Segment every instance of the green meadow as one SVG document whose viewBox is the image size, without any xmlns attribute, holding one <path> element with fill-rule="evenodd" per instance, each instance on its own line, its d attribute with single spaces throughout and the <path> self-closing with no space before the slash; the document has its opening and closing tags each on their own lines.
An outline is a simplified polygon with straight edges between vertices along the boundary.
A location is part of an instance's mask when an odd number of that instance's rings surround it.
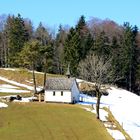
<svg viewBox="0 0 140 140">
<path fill-rule="evenodd" d="M 9 107 L 7 108 L 0 109 L 0 139 L 3 140 L 112 140 L 111 136 L 108 134 L 105 128 L 102 123 L 98 120 L 97 120 L 95 115 L 91 113 L 86 111 L 77 105 L 61 104 L 38 103 L 37 103 L 8 103 Z"/>
</svg>

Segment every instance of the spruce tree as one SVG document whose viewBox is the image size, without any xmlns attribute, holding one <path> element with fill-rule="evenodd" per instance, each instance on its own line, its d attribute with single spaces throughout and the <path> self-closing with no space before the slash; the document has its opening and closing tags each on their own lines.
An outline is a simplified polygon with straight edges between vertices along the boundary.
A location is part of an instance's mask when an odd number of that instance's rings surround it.
<svg viewBox="0 0 140 140">
<path fill-rule="evenodd" d="M 42 45 L 43 46 L 48 45 L 50 41 L 50 37 L 48 32 L 46 28 L 43 26 L 41 22 L 40 22 L 38 27 L 37 28 L 35 32 L 35 37 Z"/>
<path fill-rule="evenodd" d="M 129 91 L 133 91 L 134 83 L 135 83 L 136 73 L 137 62 L 136 61 L 136 47 L 137 49 L 136 40 L 137 33 L 138 31 L 136 27 L 134 27 L 130 26 L 129 23 L 125 23 L 124 26 L 124 34 L 122 48 L 123 46 L 123 52 L 124 64 L 123 68 L 125 75 L 126 83 L 126 87 Z"/>
<path fill-rule="evenodd" d="M 93 40 L 89 31 L 86 24 L 84 16 L 81 16 L 76 26 L 74 27 L 76 28 L 71 28 L 67 37 L 65 44 L 64 53 L 65 57 L 64 58 L 66 63 L 66 67 L 70 62 L 70 66 L 72 75 L 77 76 L 78 74 L 77 68 L 80 61 L 85 58 L 91 48 L 93 44 Z"/>
<path fill-rule="evenodd" d="M 19 13 L 17 17 L 13 16 L 9 16 L 7 20 L 6 29 L 8 41 L 8 63 L 10 67 L 17 67 L 19 66 L 18 62 L 19 58 L 19 54 L 23 47 L 25 42 L 28 40 L 28 32 L 27 32 L 25 27 L 23 18 L 22 18 Z"/>
<path fill-rule="evenodd" d="M 55 69 L 55 73 L 64 74 L 64 60 L 63 62 L 64 56 L 64 50 L 65 40 L 67 36 L 67 32 L 64 28 L 64 27 L 61 26 L 63 25 L 60 25 L 58 31 L 57 35 L 56 36 L 55 42 L 54 55 L 54 60 L 55 64 L 54 62 Z"/>
<path fill-rule="evenodd" d="M 104 57 L 104 59 L 108 59 L 110 57 L 111 53 L 111 49 L 109 40 L 104 31 L 102 31 L 96 38 L 94 41 L 94 45 L 93 49 L 97 55 Z"/>
<path fill-rule="evenodd" d="M 33 73 L 32 72 L 33 76 L 34 88 L 34 93 L 37 93 L 36 86 L 36 81 L 35 74 L 34 72 L 37 66 L 39 58 L 40 58 L 40 50 L 41 46 L 39 42 L 35 40 L 31 40 L 27 42 L 26 42 L 24 46 L 24 47 L 20 53 L 20 66 L 23 66 L 25 69 L 25 67 L 29 69 L 32 69 Z"/>
</svg>

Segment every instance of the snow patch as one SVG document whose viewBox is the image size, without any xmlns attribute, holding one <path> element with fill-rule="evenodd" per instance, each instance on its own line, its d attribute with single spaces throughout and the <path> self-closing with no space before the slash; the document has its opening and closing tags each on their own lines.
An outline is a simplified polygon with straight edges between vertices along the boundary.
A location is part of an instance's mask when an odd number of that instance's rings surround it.
<svg viewBox="0 0 140 140">
<path fill-rule="evenodd" d="M 24 80 L 28 83 L 33 84 L 33 81 Z"/>
<path fill-rule="evenodd" d="M 0 102 L 0 108 L 4 108 L 8 107 L 8 105 L 4 103 Z"/>
<path fill-rule="evenodd" d="M 0 88 L 12 89 L 16 89 L 20 87 L 18 87 L 7 84 L 2 84 L 1 83 Z"/>
<path fill-rule="evenodd" d="M 30 93 L 30 91 L 26 90 L 20 90 L 12 89 L 0 88 L 0 92 L 3 93 Z"/>
<path fill-rule="evenodd" d="M 81 79 L 76 79 L 77 84 L 78 83 L 83 82 L 85 81 Z"/>
<path fill-rule="evenodd" d="M 125 138 L 123 134 L 118 130 L 113 129 L 111 128 L 115 128 L 115 126 L 111 124 L 111 125 L 105 123 L 106 122 L 108 122 L 107 118 L 108 116 L 108 112 L 103 109 L 100 109 L 100 121 L 101 119 L 104 123 L 104 127 L 105 126 L 110 135 L 116 140 L 125 140 Z M 92 110 L 86 107 L 84 109 L 87 111 L 89 111 L 95 114 L 96 114 L 96 110 L 94 109 Z M 97 108 L 95 106 L 94 104 L 94 108 Z"/>
<path fill-rule="evenodd" d="M 17 69 L 11 68 L 1 68 L 5 70 L 17 71 Z"/>
<path fill-rule="evenodd" d="M 112 137 L 116 140 L 125 140 L 125 138 L 123 134 L 118 130 L 112 130 L 107 128 L 107 130 Z"/>
<path fill-rule="evenodd" d="M 23 98 L 23 96 L 21 100 L 15 100 L 12 102 L 31 102 L 36 99 L 38 98 L 36 97 L 29 97 Z"/>
<path fill-rule="evenodd" d="M 28 93 L 31 91 L 25 90 L 19 90 L 19 87 L 14 86 L 7 84 L 3 84 L 1 85 L 0 86 L 0 92 L 5 93 Z"/>
<path fill-rule="evenodd" d="M 0 76 L 0 80 L 2 80 L 6 82 L 10 83 L 17 86 L 27 88 L 29 90 L 34 90 L 34 87 L 23 84 L 16 82 L 12 80 L 8 80 L 8 79 Z M 41 90 L 41 88 L 37 88 L 37 91 Z"/>
</svg>

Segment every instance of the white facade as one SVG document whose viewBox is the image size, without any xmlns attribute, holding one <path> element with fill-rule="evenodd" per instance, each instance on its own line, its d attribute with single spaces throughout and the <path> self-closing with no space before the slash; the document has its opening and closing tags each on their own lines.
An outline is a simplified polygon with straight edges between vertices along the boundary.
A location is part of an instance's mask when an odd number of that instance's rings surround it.
<svg viewBox="0 0 140 140">
<path fill-rule="evenodd" d="M 73 100 L 71 101 L 75 100 L 76 102 L 79 101 L 80 92 L 78 88 L 75 80 L 74 80 L 71 90 L 72 95 L 71 95 Z"/>
<path fill-rule="evenodd" d="M 74 80 L 70 90 L 58 90 L 60 89 L 56 90 L 47 90 L 46 88 L 45 92 L 44 101 L 49 102 L 56 102 L 69 103 L 73 103 L 79 101 L 79 90 L 75 81 L 76 80 Z"/>
</svg>

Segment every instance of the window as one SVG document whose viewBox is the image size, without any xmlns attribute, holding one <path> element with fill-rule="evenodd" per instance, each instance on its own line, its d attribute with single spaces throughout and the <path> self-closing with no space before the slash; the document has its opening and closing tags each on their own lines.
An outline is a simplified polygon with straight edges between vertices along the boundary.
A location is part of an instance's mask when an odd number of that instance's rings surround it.
<svg viewBox="0 0 140 140">
<path fill-rule="evenodd" d="M 55 96 L 55 91 L 53 91 L 53 96 Z"/>
<path fill-rule="evenodd" d="M 61 96 L 63 96 L 63 91 L 61 91 Z"/>
</svg>

